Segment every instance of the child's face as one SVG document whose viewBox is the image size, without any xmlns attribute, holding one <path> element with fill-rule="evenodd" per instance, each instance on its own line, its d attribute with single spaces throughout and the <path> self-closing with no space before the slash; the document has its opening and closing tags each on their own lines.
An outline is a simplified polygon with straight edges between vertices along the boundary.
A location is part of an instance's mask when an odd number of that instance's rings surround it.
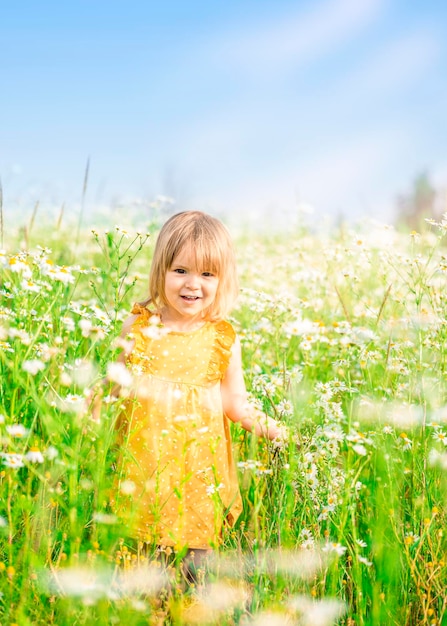
<svg viewBox="0 0 447 626">
<path fill-rule="evenodd" d="M 202 317 L 203 312 L 212 304 L 215 298 L 219 282 L 219 278 L 210 271 L 198 272 L 194 255 L 191 249 L 185 248 L 179 253 L 166 273 L 165 280 L 165 294 L 170 314 L 178 318 L 191 318 Z"/>
</svg>

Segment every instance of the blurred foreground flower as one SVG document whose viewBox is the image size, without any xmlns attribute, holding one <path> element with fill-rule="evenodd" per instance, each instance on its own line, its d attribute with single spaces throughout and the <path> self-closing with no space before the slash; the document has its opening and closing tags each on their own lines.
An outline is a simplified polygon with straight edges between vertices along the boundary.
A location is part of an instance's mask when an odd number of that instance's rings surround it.
<svg viewBox="0 0 447 626">
<path fill-rule="evenodd" d="M 116 515 L 102 512 L 95 512 L 93 516 L 93 520 L 97 523 L 102 524 L 109 525 L 117 523 L 118 519 Z"/>
<path fill-rule="evenodd" d="M 130 480 L 125 480 L 120 483 L 120 488 L 121 492 L 125 495 L 129 495 L 133 494 L 136 490 L 136 486 L 134 482 Z"/>
<path fill-rule="evenodd" d="M 440 452 L 435 449 L 431 449 L 428 455 L 428 461 L 430 466 L 435 467 L 441 468 L 443 470 L 447 470 L 447 452 Z"/>
<path fill-rule="evenodd" d="M 164 587 L 168 584 L 168 577 L 164 569 L 155 565 L 142 565 L 131 569 L 120 572 L 113 582 L 113 587 L 120 595 L 125 597 L 142 595 L 146 596 L 151 595 L 155 595 Z"/>
<path fill-rule="evenodd" d="M 249 598 L 249 592 L 245 585 L 238 581 L 237 584 L 221 581 L 206 586 L 201 592 L 199 597 L 202 603 L 206 606 L 215 611 L 225 611 L 244 604 Z"/>
<path fill-rule="evenodd" d="M 342 617 L 345 613 L 347 609 L 346 604 L 336 599 L 329 598 L 318 600 L 314 600 L 306 596 L 299 595 L 292 598 L 289 603 L 289 607 L 300 615 L 300 623 L 304 626 L 329 626 Z"/>
<path fill-rule="evenodd" d="M 254 616 L 252 620 L 249 621 L 250 626 L 291 626 L 296 623 L 294 619 L 290 616 L 285 613 L 275 613 L 270 611 L 266 611 L 258 614 Z"/>
<path fill-rule="evenodd" d="M 208 569 L 221 576 L 238 579 L 243 578 L 245 574 L 251 572 L 254 568 L 259 572 L 264 572 L 272 576 L 285 575 L 305 580 L 311 579 L 321 570 L 329 565 L 337 551 L 327 550 L 326 546 L 322 548 L 315 546 L 313 542 L 306 547 L 292 550 L 284 549 L 270 549 L 258 552 L 254 555 L 242 556 L 238 553 L 225 553 L 221 555 L 213 555 L 208 560 Z"/>
<path fill-rule="evenodd" d="M 42 585 L 48 593 L 63 596 L 79 597 L 87 604 L 93 603 L 101 598 L 113 599 L 113 593 L 111 590 L 111 572 L 104 570 L 96 570 L 80 567 L 73 567 L 58 570 L 54 569 L 50 572 L 44 572 L 41 578 Z"/>
<path fill-rule="evenodd" d="M 160 339 L 164 336 L 170 332 L 170 330 L 162 325 L 160 317 L 156 315 L 152 315 L 149 319 L 149 325 L 142 330 L 142 334 L 148 338 L 156 340 Z"/>
<path fill-rule="evenodd" d="M 58 455 L 59 454 L 57 449 L 53 446 L 49 446 L 44 452 L 45 455 L 48 460 L 54 460 Z"/>
<path fill-rule="evenodd" d="M 26 372 L 34 376 L 39 372 L 46 368 L 43 362 L 39 360 L 35 359 L 32 360 L 28 360 L 24 361 L 22 365 L 22 369 Z"/>
<path fill-rule="evenodd" d="M 265 571 L 272 575 L 284 574 L 302 579 L 310 579 L 314 577 L 316 573 L 328 565 L 331 559 L 331 555 L 326 551 L 317 547 L 310 547 L 296 550 L 276 549 L 271 549 L 259 554 L 256 559 L 256 566 L 257 570 Z"/>
<path fill-rule="evenodd" d="M 86 604 L 91 604 L 103 599 L 114 601 L 123 598 L 133 598 L 141 595 L 148 596 L 157 594 L 167 583 L 167 577 L 163 570 L 159 567 L 148 565 L 146 566 L 139 566 L 129 570 L 117 572 L 110 568 L 99 568 L 95 569 L 79 566 L 41 572 L 39 577 L 41 586 L 45 592 L 62 596 L 78 597 Z"/>
<path fill-rule="evenodd" d="M 224 582 L 219 582 L 207 585 L 200 591 L 192 604 L 186 604 L 187 598 L 183 607 L 182 614 L 183 622 L 189 624 L 202 624 L 219 623 L 225 614 L 237 608 L 242 609 L 249 599 L 250 594 L 246 586 L 239 581 L 235 582 Z"/>
<path fill-rule="evenodd" d="M 124 364 L 119 362 L 109 363 L 107 367 L 107 379 L 123 387 L 130 387 L 132 383 L 132 376 L 129 371 Z"/>
<path fill-rule="evenodd" d="M 356 418 L 363 423 L 372 424 L 380 423 L 390 427 L 402 429 L 406 428 L 410 430 L 418 426 L 423 423 L 424 417 L 423 407 L 415 404 L 392 402 L 387 402 L 382 399 L 380 401 L 374 400 L 368 397 L 362 397 L 359 401 L 356 414 Z"/>
<path fill-rule="evenodd" d="M 68 368 L 72 371 L 71 377 L 73 382 L 77 385 L 82 389 L 89 388 L 87 387 L 91 386 L 97 375 L 97 369 L 92 361 L 85 359 L 76 359 L 72 365 Z"/>
</svg>

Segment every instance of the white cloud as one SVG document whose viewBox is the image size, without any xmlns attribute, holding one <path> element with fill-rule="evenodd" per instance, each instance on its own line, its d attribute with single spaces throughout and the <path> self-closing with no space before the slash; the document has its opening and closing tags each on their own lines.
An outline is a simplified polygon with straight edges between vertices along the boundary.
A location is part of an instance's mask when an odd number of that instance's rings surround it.
<svg viewBox="0 0 447 626">
<path fill-rule="evenodd" d="M 386 12 L 389 0 L 320 0 L 306 5 L 311 9 L 278 14 L 267 22 L 261 18 L 234 28 L 194 49 L 205 61 L 206 74 L 199 74 L 202 88 L 206 83 L 212 96 L 208 103 L 206 90 L 196 114 L 167 134 L 167 152 L 176 152 L 178 165 L 193 173 L 196 191 L 194 200 L 210 208 L 231 208 L 236 211 L 261 211 L 267 207 L 291 209 L 300 201 L 312 203 L 320 213 L 359 215 L 391 207 L 399 190 L 405 189 L 420 166 L 439 144 L 439 134 L 433 133 L 433 122 L 428 109 L 412 106 L 411 93 L 423 94 L 423 89 L 432 90 L 430 77 L 443 53 L 443 42 L 433 21 L 418 22 L 410 31 L 406 22 L 394 23 L 391 32 L 387 27 L 393 11 Z M 358 47 L 359 55 L 342 55 L 332 72 L 322 80 L 318 61 L 330 59 L 334 50 L 348 42 L 357 44 L 363 33 L 371 40 Z M 299 90 L 292 71 L 310 63 L 317 80 L 301 81 Z M 214 79 L 223 81 L 217 88 Z"/>
<path fill-rule="evenodd" d="M 419 81 L 426 71 L 431 68 L 438 58 L 441 52 L 441 45 L 434 31 L 420 30 L 394 39 L 372 53 L 369 58 L 360 68 L 346 77 L 346 84 L 350 83 L 358 89 L 373 91 L 396 90 Z M 342 84 L 338 86 L 339 90 L 343 88 Z"/>
<path fill-rule="evenodd" d="M 358 34 L 359 30 L 367 26 L 377 18 L 385 0 L 330 0 L 323 3 L 319 3 L 306 13 L 300 12 L 284 16 L 267 24 L 254 25 L 251 32 L 233 33 L 227 34 L 227 40 L 222 46 L 225 63 L 231 62 L 236 68 L 262 74 L 269 70 L 278 70 L 278 65 L 286 68 L 322 55 L 348 38 Z"/>
</svg>

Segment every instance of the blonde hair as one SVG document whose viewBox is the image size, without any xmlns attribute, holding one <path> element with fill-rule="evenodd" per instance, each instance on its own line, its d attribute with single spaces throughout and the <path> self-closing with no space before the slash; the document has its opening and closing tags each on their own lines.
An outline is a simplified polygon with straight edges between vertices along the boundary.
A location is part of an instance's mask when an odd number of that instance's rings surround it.
<svg viewBox="0 0 447 626">
<path fill-rule="evenodd" d="M 229 312 L 238 294 L 238 285 L 234 247 L 229 233 L 224 225 L 217 219 L 200 211 L 185 211 L 172 216 L 163 226 L 158 235 L 151 266 L 149 280 L 149 299 L 140 304 L 145 305 L 151 304 L 158 312 L 164 306 L 168 305 L 164 289 L 166 273 L 171 267 L 175 259 L 185 247 L 190 247 L 195 257 L 197 271 L 210 271 L 218 277 L 219 281 L 215 299 L 205 313 L 205 318 L 211 321 L 216 321 L 224 318 Z"/>
</svg>

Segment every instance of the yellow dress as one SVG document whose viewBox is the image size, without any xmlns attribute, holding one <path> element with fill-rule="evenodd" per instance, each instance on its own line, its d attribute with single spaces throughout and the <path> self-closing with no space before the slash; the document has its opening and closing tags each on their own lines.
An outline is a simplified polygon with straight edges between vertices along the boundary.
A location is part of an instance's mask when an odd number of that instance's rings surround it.
<svg viewBox="0 0 447 626">
<path fill-rule="evenodd" d="M 121 493 L 130 493 L 126 507 L 133 536 L 161 545 L 202 549 L 214 546 L 219 542 L 223 520 L 227 519 L 230 525 L 236 520 L 242 509 L 232 449 L 228 418 L 223 413 L 220 386 L 229 362 L 235 335 L 233 327 L 227 321 L 207 322 L 198 329 L 191 332 L 165 331 L 151 324 L 151 312 L 136 304 L 132 312 L 138 315 L 130 331 L 136 344 L 128 358 L 128 366 L 134 377 L 134 387 L 126 407 L 123 432 L 123 459 L 120 479 Z"/>
</svg>

